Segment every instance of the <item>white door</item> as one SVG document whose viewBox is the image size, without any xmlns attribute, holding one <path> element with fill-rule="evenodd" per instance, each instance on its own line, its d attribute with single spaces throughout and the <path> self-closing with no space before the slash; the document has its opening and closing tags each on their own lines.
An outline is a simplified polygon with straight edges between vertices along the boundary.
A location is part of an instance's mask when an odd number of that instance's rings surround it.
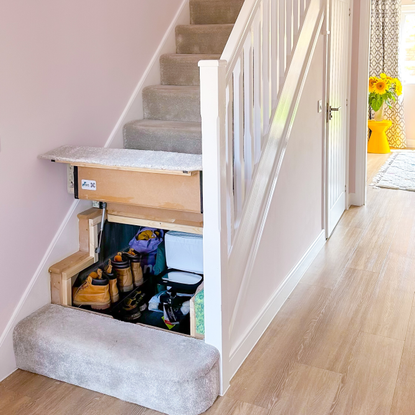
<svg viewBox="0 0 415 415">
<path fill-rule="evenodd" d="M 327 117 L 326 174 L 326 238 L 330 236 L 346 208 L 346 200 L 347 142 L 347 126 L 348 118 L 347 103 L 349 87 L 349 46 L 350 0 L 330 0 L 330 19 L 329 23 L 330 33 L 328 37 L 328 74 Z"/>
</svg>

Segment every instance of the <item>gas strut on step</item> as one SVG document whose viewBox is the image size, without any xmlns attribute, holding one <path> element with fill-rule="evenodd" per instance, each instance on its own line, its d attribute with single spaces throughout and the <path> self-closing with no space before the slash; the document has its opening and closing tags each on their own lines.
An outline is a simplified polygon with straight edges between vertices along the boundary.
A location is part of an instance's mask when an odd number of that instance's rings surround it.
<svg viewBox="0 0 415 415">
<path fill-rule="evenodd" d="M 103 233 L 105 219 L 107 204 L 106 202 L 99 202 L 99 208 L 102 209 L 102 215 L 100 227 L 100 232 L 98 245 L 96 249 L 95 248 L 95 252 L 99 254 L 101 250 L 102 237 Z"/>
</svg>

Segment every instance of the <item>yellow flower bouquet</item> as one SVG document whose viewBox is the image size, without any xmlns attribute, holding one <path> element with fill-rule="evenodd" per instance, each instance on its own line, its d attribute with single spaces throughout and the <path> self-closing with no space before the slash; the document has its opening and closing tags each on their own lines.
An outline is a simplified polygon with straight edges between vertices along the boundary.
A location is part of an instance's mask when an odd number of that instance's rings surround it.
<svg viewBox="0 0 415 415">
<path fill-rule="evenodd" d="M 389 107 L 392 105 L 392 101 L 396 101 L 397 97 L 402 94 L 402 84 L 398 78 L 393 78 L 383 73 L 378 77 L 373 76 L 369 78 L 369 104 L 372 109 L 376 112 L 382 108 L 385 102 Z"/>
</svg>

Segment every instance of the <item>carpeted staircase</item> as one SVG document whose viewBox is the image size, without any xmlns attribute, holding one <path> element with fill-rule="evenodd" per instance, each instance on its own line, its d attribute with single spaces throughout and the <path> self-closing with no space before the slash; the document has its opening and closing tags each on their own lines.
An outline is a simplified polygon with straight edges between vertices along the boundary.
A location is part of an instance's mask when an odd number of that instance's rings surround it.
<svg viewBox="0 0 415 415">
<path fill-rule="evenodd" d="M 172 415 L 197 415 L 208 409 L 217 397 L 220 388 L 219 369 L 219 354 L 216 349 L 199 340 L 114 320 L 82 311 L 50 304 L 20 322 L 14 330 L 14 344 L 17 364 L 20 369 L 27 370 L 100 392 Z M 131 167 L 143 168 L 176 169 L 189 170 L 187 164 L 195 162 L 187 158 L 199 158 L 202 150 L 198 60 L 219 59 L 244 0 L 190 0 L 191 25 L 177 26 L 176 31 L 176 54 L 165 54 L 160 59 L 161 85 L 149 86 L 143 90 L 144 119 L 130 122 L 124 126 L 124 148 L 143 151 L 136 152 L 113 149 L 75 148 L 62 148 L 41 157 L 58 161 L 68 156 L 73 162 L 80 158 L 88 165 L 94 164 L 108 165 L 120 159 Z M 195 170 L 202 170 L 196 159 Z M 158 154 L 153 151 L 169 152 Z"/>
<path fill-rule="evenodd" d="M 160 57 L 161 85 L 147 86 L 143 91 L 143 97 L 144 119 L 133 121 L 124 126 L 124 147 L 132 149 L 164 151 L 197 154 L 201 154 L 201 133 L 199 75 L 198 61 L 203 60 L 218 59 L 224 48 L 244 0 L 190 0 L 190 7 L 191 25 L 176 26 L 176 54 L 167 54 Z"/>
</svg>

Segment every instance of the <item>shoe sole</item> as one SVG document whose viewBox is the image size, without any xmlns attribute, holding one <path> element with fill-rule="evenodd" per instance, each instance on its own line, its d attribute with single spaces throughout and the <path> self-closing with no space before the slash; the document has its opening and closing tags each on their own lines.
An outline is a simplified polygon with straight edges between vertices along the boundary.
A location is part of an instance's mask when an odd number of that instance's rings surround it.
<svg viewBox="0 0 415 415">
<path fill-rule="evenodd" d="M 110 308 L 111 303 L 101 303 L 85 302 L 79 303 L 81 302 L 75 302 L 74 300 L 73 305 L 76 306 L 90 306 L 92 309 L 97 310 L 104 310 Z"/>
</svg>

